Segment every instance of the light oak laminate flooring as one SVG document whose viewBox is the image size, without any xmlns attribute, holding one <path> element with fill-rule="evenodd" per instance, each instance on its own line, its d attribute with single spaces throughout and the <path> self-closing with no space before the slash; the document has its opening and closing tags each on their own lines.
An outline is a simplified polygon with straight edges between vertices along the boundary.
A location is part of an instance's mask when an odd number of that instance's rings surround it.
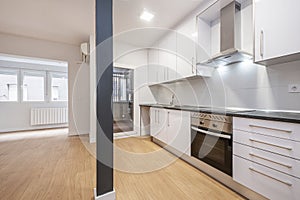
<svg viewBox="0 0 300 200">
<path fill-rule="evenodd" d="M 118 149 L 122 149 L 124 152 L 115 151 L 115 166 L 120 169 L 115 169 L 115 188 L 117 192 L 117 199 L 120 200 L 199 200 L 239 200 L 244 198 L 208 176 L 190 165 L 162 149 L 157 145 L 151 142 L 149 138 L 128 138 L 128 139 L 115 140 L 115 145 Z M 142 171 L 141 168 L 145 169 L 146 173 L 133 173 L 133 171 Z"/>
<path fill-rule="evenodd" d="M 94 157 L 86 150 L 79 137 L 67 137 L 67 129 L 61 129 L 59 130 L 24 132 L 0 134 L 0 199 L 3 200 L 56 200 L 79 200 L 84 199 L 91 200 L 93 196 L 93 189 L 95 186 L 95 172 L 96 170 Z"/>
<path fill-rule="evenodd" d="M 87 136 L 77 137 L 68 137 L 66 128 L 62 130 L 40 131 L 0 134 L 0 200 L 41 200 L 45 199 L 70 200 L 91 200 L 93 196 L 93 190 L 96 184 L 96 180 L 95 144 L 89 144 Z M 244 199 L 237 194 L 188 164 L 162 149 L 162 148 L 151 142 L 149 138 L 128 138 L 124 139 L 115 140 L 115 165 L 114 182 L 117 198 L 117 200 L 206 200 L 214 199 L 217 200 L 235 200 Z"/>
</svg>

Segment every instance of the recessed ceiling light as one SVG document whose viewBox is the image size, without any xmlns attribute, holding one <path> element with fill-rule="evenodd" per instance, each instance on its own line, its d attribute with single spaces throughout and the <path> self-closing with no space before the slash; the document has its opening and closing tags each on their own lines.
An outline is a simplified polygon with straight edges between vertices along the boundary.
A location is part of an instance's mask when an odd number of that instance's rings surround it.
<svg viewBox="0 0 300 200">
<path fill-rule="evenodd" d="M 144 20 L 149 22 L 154 18 L 154 14 L 151 13 L 145 10 L 144 10 L 140 17 L 141 20 Z"/>
</svg>

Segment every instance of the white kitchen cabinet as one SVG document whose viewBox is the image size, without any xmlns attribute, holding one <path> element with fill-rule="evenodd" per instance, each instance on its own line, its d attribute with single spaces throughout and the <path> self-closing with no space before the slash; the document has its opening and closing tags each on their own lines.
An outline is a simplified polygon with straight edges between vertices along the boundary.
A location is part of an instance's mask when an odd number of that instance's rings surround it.
<svg viewBox="0 0 300 200">
<path fill-rule="evenodd" d="M 233 179 L 239 183 L 270 199 L 297 199 L 299 195 L 300 179 L 299 165 L 300 155 L 300 145 L 299 124 L 298 124 L 265 120 L 234 117 L 233 122 Z"/>
<path fill-rule="evenodd" d="M 233 144 L 233 149 L 235 149 L 235 155 L 256 163 L 272 168 L 283 173 L 289 174 L 295 177 L 300 178 L 300 160 L 289 157 L 284 156 L 268 151 L 262 150 L 258 148 L 254 148 L 235 142 Z"/>
<path fill-rule="evenodd" d="M 165 73 L 164 75 L 165 69 L 165 68 L 160 65 L 159 62 L 159 50 L 155 48 L 148 50 L 148 82 L 149 84 L 153 84 L 160 83 L 164 81 Z M 143 75 L 142 77 L 144 77 Z"/>
<path fill-rule="evenodd" d="M 191 135 L 190 130 L 190 113 L 185 111 L 173 110 L 167 110 L 167 129 L 166 129 L 168 141 L 167 144 L 171 146 L 173 148 L 182 153 L 184 153 L 190 156 Z"/>
<path fill-rule="evenodd" d="M 176 38 L 177 36 L 175 31 L 170 30 L 165 32 L 167 34 L 159 43 L 159 54 L 158 58 L 159 60 L 159 64 L 163 69 L 163 73 L 164 77 L 163 78 L 163 82 L 171 81 L 176 79 L 176 70 L 177 72 L 176 65 Z"/>
<path fill-rule="evenodd" d="M 162 76 L 163 74 L 163 80 L 160 82 L 165 82 L 175 80 L 176 78 L 176 55 L 174 52 L 170 52 L 162 49 L 163 50 L 159 50 L 159 64 L 162 71 L 161 72 Z"/>
<path fill-rule="evenodd" d="M 180 152 L 190 156 L 191 133 L 190 132 L 190 116 L 189 112 L 169 109 L 155 108 L 151 107 L 150 110 L 151 119 L 150 128 L 150 135 L 155 138 L 163 142 L 167 145 L 175 149 Z"/>
<path fill-rule="evenodd" d="M 233 156 L 233 174 L 234 180 L 256 192 L 261 194 L 269 199 L 276 200 L 295 200 L 299 199 L 300 193 L 300 179 L 294 177 L 278 171 L 250 161 L 245 159 L 238 156 Z"/>
<path fill-rule="evenodd" d="M 167 119 L 167 113 L 166 109 L 160 108 L 155 108 L 151 107 L 150 110 L 150 135 L 165 143 L 168 143 L 166 131 L 167 123 L 166 125 Z"/>
<path fill-rule="evenodd" d="M 262 135 L 271 136 L 277 138 L 278 138 L 300 142 L 300 124 L 283 122 L 266 120 L 256 119 L 248 119 L 236 117 L 234 119 L 234 129 L 236 130 L 240 130 L 245 131 L 251 133 L 256 133 Z"/>
<path fill-rule="evenodd" d="M 183 23 L 176 29 L 177 31 L 177 41 L 176 39 L 177 45 L 177 78 L 182 78 L 191 76 L 196 75 L 195 64 L 196 66 L 196 48 L 197 44 L 196 43 L 197 39 L 196 20 L 196 15 L 192 15 Z"/>
<path fill-rule="evenodd" d="M 267 64 L 273 64 L 285 62 L 295 60 L 300 58 L 299 54 L 300 52 L 300 28 L 299 24 L 300 14 L 299 10 L 300 4 L 300 0 L 287 0 L 283 1 L 279 0 L 261 0 L 259 1 L 254 1 L 255 6 L 254 10 L 255 24 L 254 28 L 255 40 L 254 61 L 258 63 Z"/>
</svg>

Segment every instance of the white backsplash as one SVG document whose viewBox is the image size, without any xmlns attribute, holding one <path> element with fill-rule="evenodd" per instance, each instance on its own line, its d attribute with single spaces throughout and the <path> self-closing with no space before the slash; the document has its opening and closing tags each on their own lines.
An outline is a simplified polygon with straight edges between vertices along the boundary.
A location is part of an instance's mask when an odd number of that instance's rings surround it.
<svg viewBox="0 0 300 200">
<path fill-rule="evenodd" d="M 211 78 L 199 78 L 189 81 L 179 82 L 171 84 L 151 87 L 151 91 L 158 103 L 169 103 L 171 98 L 173 92 L 181 105 L 201 105 L 221 107 L 239 107 L 255 109 L 288 110 L 300 110 L 300 93 L 288 93 L 288 84 L 300 84 L 300 61 L 296 61 L 267 67 L 250 63 L 241 63 L 217 68 Z"/>
</svg>

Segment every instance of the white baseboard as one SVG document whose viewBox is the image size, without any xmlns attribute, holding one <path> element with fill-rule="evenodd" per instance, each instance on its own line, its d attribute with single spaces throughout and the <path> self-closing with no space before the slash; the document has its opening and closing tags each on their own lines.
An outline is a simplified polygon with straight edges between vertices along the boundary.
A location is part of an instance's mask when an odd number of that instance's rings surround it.
<svg viewBox="0 0 300 200">
<path fill-rule="evenodd" d="M 114 139 L 119 139 L 131 137 L 137 137 L 139 136 L 137 132 L 133 131 L 129 131 L 131 132 L 126 132 L 114 133 Z"/>
<path fill-rule="evenodd" d="M 129 131 L 131 132 L 126 132 L 114 133 L 114 139 L 119 139 L 131 137 L 137 137 L 139 136 L 137 132 L 133 131 Z M 96 142 L 96 138 L 92 137 L 90 137 L 89 140 L 90 143 L 94 143 Z"/>
<path fill-rule="evenodd" d="M 92 137 L 90 137 L 89 140 L 90 143 L 95 143 L 96 142 L 96 138 Z"/>
<path fill-rule="evenodd" d="M 114 190 L 105 194 L 101 195 L 102 196 L 97 196 L 96 188 L 94 188 L 94 194 L 95 200 L 115 200 L 116 198 L 115 192 Z"/>
</svg>

